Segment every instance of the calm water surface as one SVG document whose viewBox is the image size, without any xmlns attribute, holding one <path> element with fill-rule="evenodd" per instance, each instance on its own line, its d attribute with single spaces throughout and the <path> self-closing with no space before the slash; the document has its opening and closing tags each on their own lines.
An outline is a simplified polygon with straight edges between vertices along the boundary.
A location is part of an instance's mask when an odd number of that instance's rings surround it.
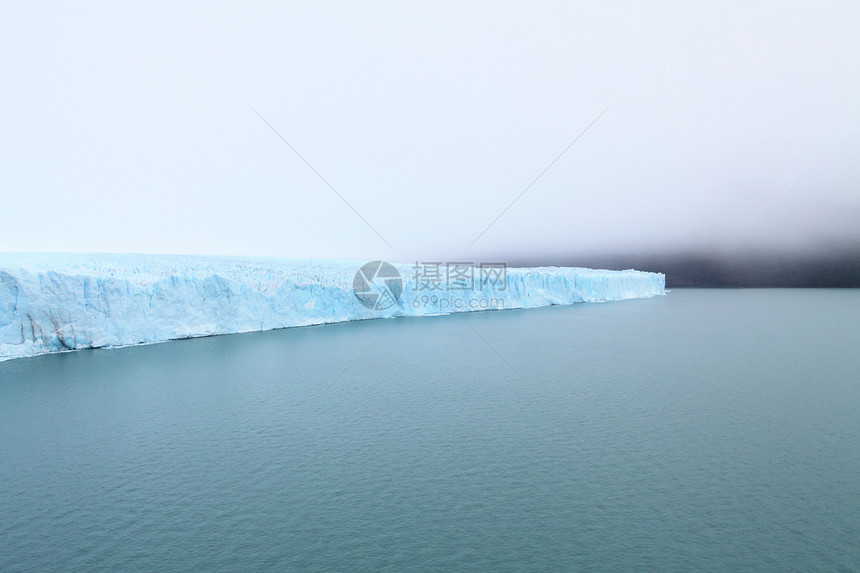
<svg viewBox="0 0 860 573">
<path fill-rule="evenodd" d="M 860 291 L 798 290 L 678 290 L 655 299 L 430 318 L 383 320 L 191 340 L 128 349 L 87 351 L 0 363 L 0 570 L 222 570 L 393 571 L 734 570 L 860 571 Z"/>
</svg>

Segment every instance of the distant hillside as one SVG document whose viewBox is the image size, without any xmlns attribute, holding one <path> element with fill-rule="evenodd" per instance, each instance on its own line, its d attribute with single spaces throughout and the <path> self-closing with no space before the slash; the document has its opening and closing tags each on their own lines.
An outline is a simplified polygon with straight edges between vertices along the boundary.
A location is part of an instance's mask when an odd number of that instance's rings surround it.
<svg viewBox="0 0 860 573">
<path fill-rule="evenodd" d="M 762 253 L 729 255 L 712 253 L 670 253 L 586 255 L 553 258 L 549 260 L 524 260 L 509 263 L 514 266 L 557 265 L 612 269 L 634 269 L 666 273 L 666 287 L 773 287 L 860 288 L 860 245 L 814 254 Z"/>
</svg>

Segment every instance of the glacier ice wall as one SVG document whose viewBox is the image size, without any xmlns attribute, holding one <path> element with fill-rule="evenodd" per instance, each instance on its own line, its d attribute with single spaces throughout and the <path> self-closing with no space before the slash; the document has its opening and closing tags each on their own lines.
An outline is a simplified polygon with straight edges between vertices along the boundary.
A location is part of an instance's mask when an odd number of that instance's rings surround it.
<svg viewBox="0 0 860 573">
<path fill-rule="evenodd" d="M 144 255 L 4 254 L 0 256 L 0 360 L 87 348 L 123 346 L 184 338 L 385 317 L 429 315 L 497 308 L 529 308 L 549 305 L 648 297 L 665 293 L 665 275 L 656 273 L 547 267 L 507 269 L 507 283 L 503 285 L 487 283 L 471 291 L 428 292 L 416 287 L 412 264 L 395 264 L 403 278 L 403 293 L 395 306 L 383 311 L 367 309 L 353 295 L 353 277 L 362 263 L 344 261 Z"/>
</svg>

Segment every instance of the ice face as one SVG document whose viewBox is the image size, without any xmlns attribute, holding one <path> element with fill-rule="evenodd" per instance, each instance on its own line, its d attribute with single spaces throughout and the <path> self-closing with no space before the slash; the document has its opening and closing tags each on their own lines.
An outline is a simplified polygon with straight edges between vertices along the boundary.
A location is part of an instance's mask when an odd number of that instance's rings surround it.
<svg viewBox="0 0 860 573">
<path fill-rule="evenodd" d="M 431 315 L 491 309 L 507 309 L 648 297 L 665 293 L 665 276 L 657 273 L 549 267 L 517 268 L 403 264 L 382 265 L 348 261 L 140 255 L 4 254 L 0 256 L 0 360 L 75 349 L 124 346 L 183 338 L 386 317 Z"/>
</svg>

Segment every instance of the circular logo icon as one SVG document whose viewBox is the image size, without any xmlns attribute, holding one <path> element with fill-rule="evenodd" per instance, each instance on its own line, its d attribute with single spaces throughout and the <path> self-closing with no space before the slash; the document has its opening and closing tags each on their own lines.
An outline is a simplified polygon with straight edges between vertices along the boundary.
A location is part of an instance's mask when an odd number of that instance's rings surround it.
<svg viewBox="0 0 860 573">
<path fill-rule="evenodd" d="M 367 308 L 373 310 L 385 310 L 395 305 L 401 296 L 403 289 L 403 280 L 397 269 L 389 263 L 382 261 L 373 261 L 365 264 L 355 274 L 353 286 L 355 295 L 359 302 Z"/>
</svg>

